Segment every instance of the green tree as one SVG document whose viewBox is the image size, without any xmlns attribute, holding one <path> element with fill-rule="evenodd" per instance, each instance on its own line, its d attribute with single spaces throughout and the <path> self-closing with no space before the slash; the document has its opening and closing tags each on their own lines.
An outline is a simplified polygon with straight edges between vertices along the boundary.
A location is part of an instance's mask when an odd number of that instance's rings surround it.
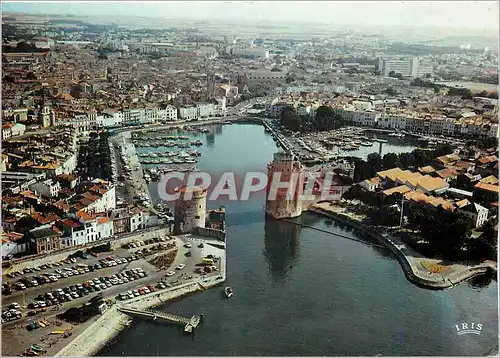
<svg viewBox="0 0 500 358">
<path fill-rule="evenodd" d="M 301 119 L 292 107 L 288 106 L 286 106 L 282 109 L 280 117 L 280 123 L 287 129 L 289 129 L 293 131 L 298 131 L 300 128 L 302 123 Z"/>
<path fill-rule="evenodd" d="M 391 87 L 390 87 L 386 89 L 385 93 L 390 96 L 394 96 L 398 94 L 397 93 L 395 89 Z"/>
<path fill-rule="evenodd" d="M 381 205 L 371 212 L 369 216 L 373 223 L 377 225 L 382 225 L 391 227 L 399 225 L 399 217 L 400 219 L 399 211 L 397 207 L 393 205 Z"/>
<path fill-rule="evenodd" d="M 382 159 L 382 165 L 384 169 L 388 169 L 401 166 L 400 165 L 399 158 L 397 154 L 393 153 L 388 153 L 384 155 Z"/>
<path fill-rule="evenodd" d="M 369 153 L 367 157 L 367 164 L 376 172 L 380 171 L 382 166 L 382 161 L 380 155 L 377 153 Z"/>
<path fill-rule="evenodd" d="M 486 259 L 495 260 L 497 257 L 498 233 L 497 229 L 498 223 L 493 219 L 491 219 L 485 223 L 481 229 L 481 234 L 475 241 L 474 250 L 475 248 L 474 256 L 480 259 Z"/>
</svg>

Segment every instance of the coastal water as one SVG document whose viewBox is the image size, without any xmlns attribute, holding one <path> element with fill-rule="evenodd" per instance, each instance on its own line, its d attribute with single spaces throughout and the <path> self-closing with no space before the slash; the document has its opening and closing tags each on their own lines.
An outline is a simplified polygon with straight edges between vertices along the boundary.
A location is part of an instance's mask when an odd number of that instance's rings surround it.
<svg viewBox="0 0 500 358">
<path fill-rule="evenodd" d="M 163 309 L 186 316 L 204 313 L 205 321 L 193 337 L 185 336 L 179 326 L 163 325 L 137 320 L 102 351 L 101 355 L 151 356 L 162 355 L 186 356 L 213 355 L 224 356 L 289 355 L 480 355 L 489 352 L 496 344 L 498 335 L 497 320 L 497 283 L 473 281 L 444 291 L 433 291 L 420 288 L 407 281 L 398 262 L 388 250 L 284 222 L 266 220 L 263 211 L 264 196 L 254 196 L 247 202 L 223 202 L 227 209 L 227 263 L 228 283 L 236 293 L 230 300 L 221 299 L 222 288 L 214 288 L 170 304 Z M 233 125 L 214 128 L 214 133 L 199 137 L 207 143 L 201 149 L 200 168 L 216 172 L 232 169 L 238 171 L 263 169 L 277 149 L 271 137 L 258 125 Z M 348 228 L 312 214 L 303 214 L 298 222 L 345 235 L 365 239 Z M 457 335 L 455 325 L 468 322 L 483 323 L 482 335 Z M 209 202 L 208 207 L 218 207 L 220 203 Z M 156 187 L 152 184 L 152 197 Z"/>
<path fill-rule="evenodd" d="M 411 138 L 406 138 L 402 139 L 390 137 L 386 135 L 379 134 L 378 138 L 387 140 L 387 143 L 382 143 L 382 145 L 378 142 L 372 142 L 370 146 L 361 146 L 357 149 L 352 151 L 343 151 L 339 154 L 349 156 L 358 157 L 366 160 L 367 156 L 372 153 L 376 152 L 381 154 L 382 156 L 388 153 L 393 153 L 398 154 L 406 152 L 410 152 L 418 147 L 419 141 L 415 139 Z"/>
</svg>

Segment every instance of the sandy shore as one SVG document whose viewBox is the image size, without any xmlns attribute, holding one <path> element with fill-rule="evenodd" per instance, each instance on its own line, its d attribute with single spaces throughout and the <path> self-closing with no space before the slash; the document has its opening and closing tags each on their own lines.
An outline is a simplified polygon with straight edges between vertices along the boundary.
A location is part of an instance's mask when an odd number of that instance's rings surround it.
<svg viewBox="0 0 500 358">
<path fill-rule="evenodd" d="M 458 262 L 444 265 L 441 259 L 426 258 L 403 242 L 400 238 L 392 236 L 387 233 L 376 231 L 362 222 L 362 217 L 349 212 L 341 206 L 328 203 L 319 203 L 311 206 L 308 210 L 317 214 L 341 221 L 358 229 L 369 235 L 393 252 L 401 265 L 406 277 L 412 282 L 423 287 L 435 289 L 439 289 L 450 288 L 475 276 L 486 273 L 490 270 L 497 270 L 495 262 L 473 263 L 475 264 Z"/>
</svg>

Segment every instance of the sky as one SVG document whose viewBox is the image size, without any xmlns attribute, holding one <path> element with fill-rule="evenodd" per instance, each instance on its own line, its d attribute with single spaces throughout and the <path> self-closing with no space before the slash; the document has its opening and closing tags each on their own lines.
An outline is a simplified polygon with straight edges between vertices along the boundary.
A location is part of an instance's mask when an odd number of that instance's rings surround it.
<svg viewBox="0 0 500 358">
<path fill-rule="evenodd" d="M 23 2 L 3 1 L 3 11 L 55 14 L 120 16 L 136 16 L 184 19 L 225 19 L 247 21 L 297 21 L 314 22 L 356 26 L 390 26 L 483 29 L 499 30 L 499 10 L 498 1 L 367 1 L 241 1 L 191 1 L 133 2 L 90 2 L 68 1 L 41 2 L 33 1 L 28 3 Z"/>
</svg>

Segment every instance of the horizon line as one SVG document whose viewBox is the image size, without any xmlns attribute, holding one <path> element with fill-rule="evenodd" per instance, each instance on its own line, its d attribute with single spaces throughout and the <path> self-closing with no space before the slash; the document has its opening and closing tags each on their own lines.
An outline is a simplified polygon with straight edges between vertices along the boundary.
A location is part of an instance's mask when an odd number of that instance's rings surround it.
<svg viewBox="0 0 500 358">
<path fill-rule="evenodd" d="M 67 17 L 74 17 L 78 18 L 95 17 L 158 19 L 198 22 L 227 23 L 256 23 L 269 22 L 269 19 L 222 19 L 211 17 L 204 18 L 202 17 L 181 17 L 177 16 L 173 17 L 152 15 L 126 15 L 98 14 L 94 15 L 88 14 L 56 13 L 48 12 L 39 12 L 27 10 L 23 11 L 7 10 L 3 10 L 2 15 L 12 14 L 42 16 Z M 455 26 L 427 25 L 381 24 L 359 24 L 337 23 L 322 20 L 314 21 L 301 20 L 273 19 L 274 24 L 304 24 L 320 26 L 327 26 L 345 27 L 352 31 L 352 26 L 360 29 L 373 28 L 384 29 L 382 28 L 403 29 L 420 29 L 424 28 L 431 29 L 459 29 L 465 32 L 496 31 L 497 35 L 500 30 L 500 25 L 493 27 L 484 27 L 480 28 Z M 91 0 L 79 1 L 69 1 L 59 0 L 57 1 L 37 1 L 33 2 L 27 1 L 4 1 L 3 3 L 5 8 L 5 4 L 28 3 L 32 4 L 39 3 L 112 3 L 137 3 L 136 1 L 130 0 L 106 1 Z M 143 3 L 158 3 L 158 1 L 149 1 L 147 0 Z M 213 0 L 216 2 L 224 2 L 220 1 Z"/>
</svg>

